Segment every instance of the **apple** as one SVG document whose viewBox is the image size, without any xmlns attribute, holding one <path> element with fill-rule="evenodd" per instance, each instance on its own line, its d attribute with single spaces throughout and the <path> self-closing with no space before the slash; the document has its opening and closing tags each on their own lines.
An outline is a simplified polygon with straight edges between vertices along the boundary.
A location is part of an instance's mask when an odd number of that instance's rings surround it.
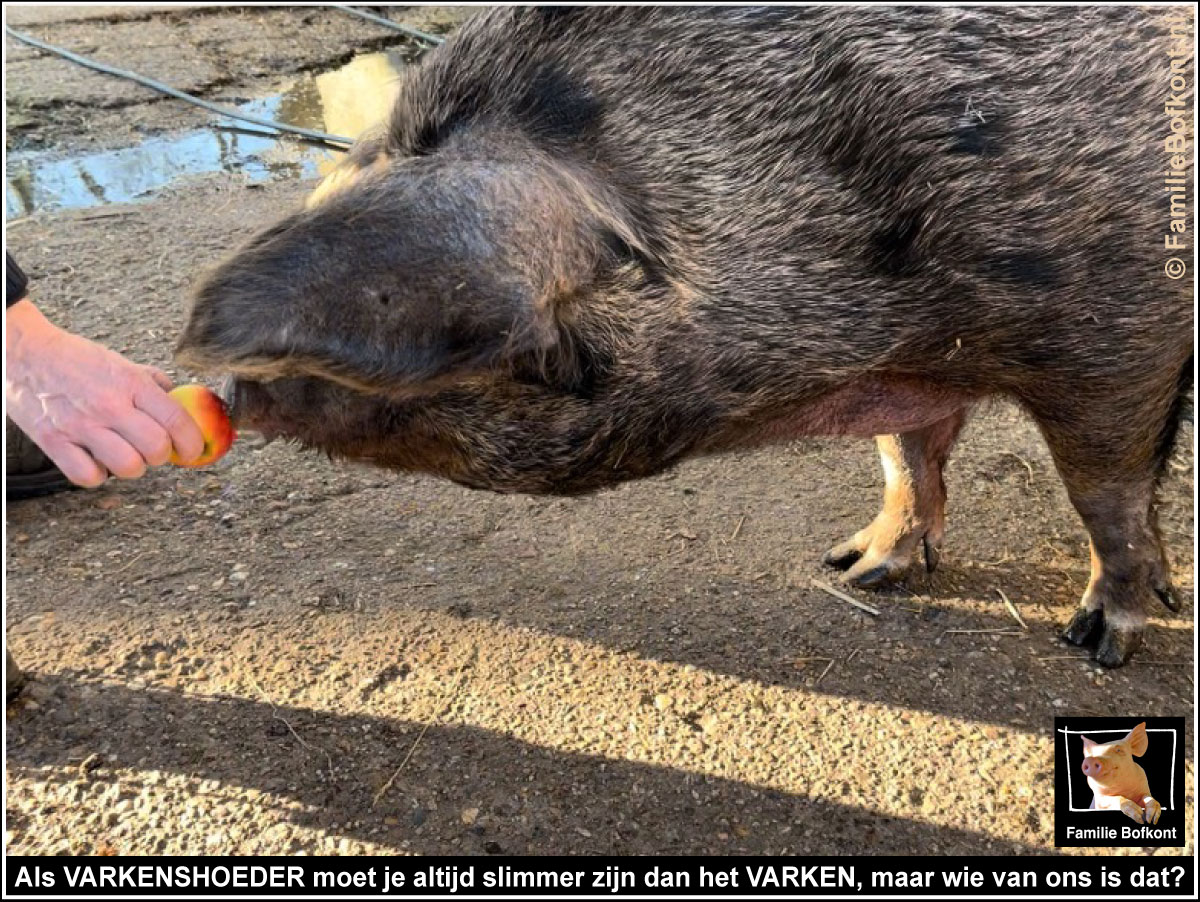
<svg viewBox="0 0 1200 902">
<path fill-rule="evenodd" d="M 184 463 L 172 449 L 169 462 L 180 466 L 197 467 L 204 466 L 219 459 L 228 451 L 237 435 L 221 398 L 205 386 L 197 384 L 179 385 L 168 394 L 183 406 L 199 427 L 205 441 L 203 453 L 198 459 Z"/>
</svg>

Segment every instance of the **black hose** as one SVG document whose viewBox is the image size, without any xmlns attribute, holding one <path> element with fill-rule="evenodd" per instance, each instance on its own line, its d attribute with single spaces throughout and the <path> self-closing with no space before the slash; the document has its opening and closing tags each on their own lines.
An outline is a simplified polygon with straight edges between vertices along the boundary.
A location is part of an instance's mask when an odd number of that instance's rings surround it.
<svg viewBox="0 0 1200 902">
<path fill-rule="evenodd" d="M 413 38 L 428 42 L 436 46 L 444 42 L 444 38 L 428 34 L 379 16 L 342 4 L 329 4 L 330 7 L 392 29 Z"/>
<path fill-rule="evenodd" d="M 138 83 L 155 91 L 195 105 L 224 117 L 268 128 L 279 133 L 296 135 L 312 141 L 321 142 L 342 150 L 353 143 L 353 139 L 244 114 L 232 109 L 211 103 L 162 83 L 136 73 L 116 68 L 44 42 L 15 30 L 5 24 L 5 31 L 16 40 L 103 73 Z"/>
</svg>

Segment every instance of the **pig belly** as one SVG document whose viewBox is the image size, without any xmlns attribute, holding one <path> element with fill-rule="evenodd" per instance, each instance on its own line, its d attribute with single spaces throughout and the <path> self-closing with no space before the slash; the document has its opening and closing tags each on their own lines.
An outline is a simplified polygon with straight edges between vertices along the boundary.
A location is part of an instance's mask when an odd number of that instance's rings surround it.
<svg viewBox="0 0 1200 902">
<path fill-rule="evenodd" d="M 979 396 L 952 390 L 922 380 L 869 378 L 855 381 L 829 392 L 815 400 L 788 408 L 742 429 L 735 429 L 726 436 L 730 447 L 742 447 L 807 437 L 830 436 L 868 437 L 909 432 L 925 427 L 948 417 L 977 400 Z"/>
</svg>

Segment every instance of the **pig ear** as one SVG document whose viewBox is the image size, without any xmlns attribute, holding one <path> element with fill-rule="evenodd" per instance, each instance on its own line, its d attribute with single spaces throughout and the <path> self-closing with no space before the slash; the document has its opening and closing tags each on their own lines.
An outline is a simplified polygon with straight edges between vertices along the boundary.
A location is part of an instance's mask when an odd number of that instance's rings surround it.
<svg viewBox="0 0 1200 902">
<path fill-rule="evenodd" d="M 386 134 L 378 127 L 361 136 L 334 169 L 325 176 L 305 201 L 305 209 L 312 209 L 328 201 L 336 195 L 352 188 L 370 178 L 385 173 L 390 162 L 386 145 Z"/>
<path fill-rule="evenodd" d="M 605 265 L 623 248 L 638 249 L 633 232 L 605 199 L 571 178 L 524 164 L 485 165 L 472 161 L 401 161 L 390 174 L 367 140 L 361 146 L 362 161 L 351 161 L 343 185 L 334 180 L 306 212 L 295 214 L 257 236 L 213 272 L 196 288 L 189 322 L 175 354 L 179 363 L 197 369 L 222 369 L 257 379 L 316 375 L 366 392 L 429 393 L 487 370 L 533 364 L 558 380 L 576 379 L 578 354 L 562 315 L 606 272 Z"/>
<path fill-rule="evenodd" d="M 1085 736 L 1081 736 L 1085 756 L 1091 755 L 1092 751 L 1096 745 L 1096 743 Z"/>
<path fill-rule="evenodd" d="M 1144 755 L 1148 747 L 1148 737 L 1146 730 L 1145 723 L 1143 722 L 1134 727 L 1125 738 L 1124 741 L 1129 744 L 1131 753 L 1136 757 Z"/>
</svg>

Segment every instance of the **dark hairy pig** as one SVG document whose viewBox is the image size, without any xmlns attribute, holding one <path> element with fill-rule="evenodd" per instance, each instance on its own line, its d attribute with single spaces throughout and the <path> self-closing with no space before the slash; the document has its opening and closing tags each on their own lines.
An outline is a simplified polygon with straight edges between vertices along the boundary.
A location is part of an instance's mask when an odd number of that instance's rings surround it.
<svg viewBox="0 0 1200 902">
<path fill-rule="evenodd" d="M 1159 602 L 1178 609 L 1152 508 L 1156 484 L 1172 447 L 1193 367 L 1192 281 L 1164 275 L 1169 119 L 1164 113 L 1172 65 L 1192 85 L 1191 11 L 1129 8 L 507 8 L 480 13 L 408 74 L 389 122 L 362 139 L 307 205 L 264 231 L 203 277 L 177 351 L 181 364 L 234 375 L 234 412 L 241 424 L 340 456 L 504 492 L 577 494 L 659 472 L 688 457 L 810 435 L 877 436 L 887 482 L 882 513 L 825 558 L 866 588 L 901 579 L 920 557 L 936 565 L 945 525 L 942 468 L 973 403 L 993 395 L 1017 400 L 1037 422 L 1092 543 L 1092 580 L 1064 635 L 1112 667 L 1124 663 L 1141 642 L 1147 610 Z"/>
</svg>

